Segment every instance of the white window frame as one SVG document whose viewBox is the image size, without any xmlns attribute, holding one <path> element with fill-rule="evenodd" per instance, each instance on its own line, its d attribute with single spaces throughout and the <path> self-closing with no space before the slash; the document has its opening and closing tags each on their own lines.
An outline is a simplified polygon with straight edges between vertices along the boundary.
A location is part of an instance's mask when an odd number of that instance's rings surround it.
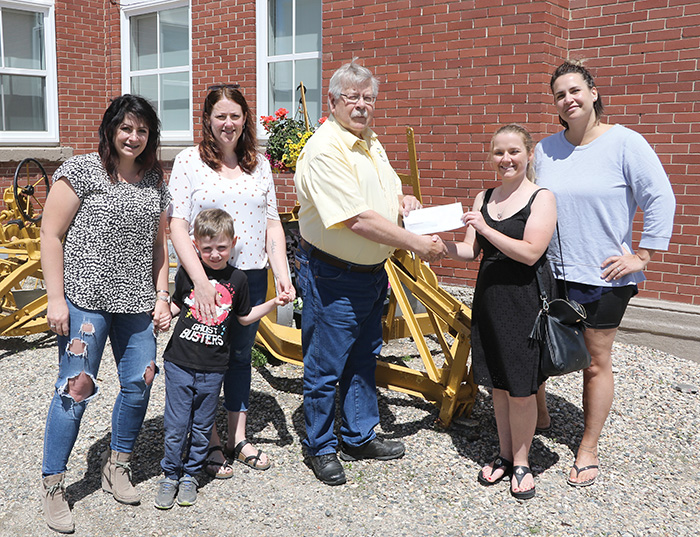
<svg viewBox="0 0 700 537">
<path fill-rule="evenodd" d="M 256 0 L 256 71 L 257 77 L 256 98 L 256 110 L 258 117 L 264 115 L 274 115 L 275 110 L 269 110 L 268 65 L 275 62 L 315 59 L 322 60 L 322 50 L 311 52 L 286 54 L 272 56 L 268 55 L 268 0 Z M 259 121 L 257 121 L 258 139 L 267 139 L 267 134 Z M 293 35 L 296 35 L 296 9 L 292 9 L 293 24 L 292 22 Z M 320 107 L 323 111 L 323 97 Z M 290 112 L 295 112 L 296 108 Z"/>
<path fill-rule="evenodd" d="M 121 0 L 121 47 L 122 69 L 122 93 L 131 93 L 131 51 L 130 38 L 131 32 L 130 17 L 171 9 L 184 7 L 188 7 L 189 25 L 188 47 L 189 59 L 189 101 L 188 130 L 161 130 L 161 143 L 168 144 L 191 143 L 193 139 L 192 64 L 192 10 L 189 0 Z M 161 68 L 139 71 L 144 74 L 166 74 L 170 72 L 182 72 L 182 67 L 175 68 Z"/>
<path fill-rule="evenodd" d="M 59 122 L 56 56 L 55 13 L 54 0 L 0 0 L 0 7 L 38 13 L 44 15 L 44 42 L 45 70 L 10 68 L 4 68 L 1 74 L 40 76 L 45 78 L 46 106 L 46 131 L 0 131 L 0 145 L 55 145 L 59 142 L 58 129 Z"/>
</svg>

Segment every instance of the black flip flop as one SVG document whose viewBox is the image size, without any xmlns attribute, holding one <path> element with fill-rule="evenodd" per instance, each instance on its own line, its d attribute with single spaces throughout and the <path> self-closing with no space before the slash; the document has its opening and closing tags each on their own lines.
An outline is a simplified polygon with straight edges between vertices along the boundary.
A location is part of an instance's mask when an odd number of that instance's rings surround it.
<svg viewBox="0 0 700 537">
<path fill-rule="evenodd" d="M 513 468 L 513 476 L 517 482 L 517 486 L 520 486 L 521 482 L 528 474 L 532 474 L 530 467 L 520 465 Z M 511 486 L 510 491 L 511 495 L 517 499 L 523 500 L 530 499 L 535 496 L 535 487 L 532 488 L 525 491 L 513 491 L 512 486 L 513 481 L 511 478 Z"/>
<path fill-rule="evenodd" d="M 483 473 L 483 467 L 479 472 L 477 477 L 479 482 L 480 483 L 485 486 L 489 486 L 497 484 L 506 477 L 509 477 L 512 473 L 513 467 L 513 463 L 500 456 L 499 456 L 491 462 L 492 473 L 499 469 L 503 469 L 504 470 L 503 474 L 493 481 L 488 480 Z"/>
<path fill-rule="evenodd" d="M 550 425 L 547 427 L 541 427 L 543 428 L 537 427 L 535 429 L 535 434 L 547 434 L 551 432 L 552 430 L 552 424 L 550 421 Z"/>
<path fill-rule="evenodd" d="M 570 477 L 566 479 L 568 484 L 574 487 L 584 487 L 589 486 L 594 484 L 599 474 L 599 471 L 594 477 L 587 480 L 581 482 L 577 481 L 572 481 Z M 578 468 L 574 462 L 573 467 L 576 473 L 577 479 L 581 472 L 594 469 L 599 469 L 599 465 L 595 464 L 586 466 L 582 468 Z"/>
</svg>

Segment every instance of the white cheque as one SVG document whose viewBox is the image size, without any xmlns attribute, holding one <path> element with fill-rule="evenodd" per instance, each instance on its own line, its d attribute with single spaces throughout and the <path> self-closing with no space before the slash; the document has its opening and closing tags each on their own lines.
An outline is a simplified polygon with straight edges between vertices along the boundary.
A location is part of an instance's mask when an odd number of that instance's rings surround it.
<svg viewBox="0 0 700 537">
<path fill-rule="evenodd" d="M 411 211 L 403 220 L 404 226 L 407 230 L 420 235 L 430 234 L 457 229 L 464 226 L 461 218 L 464 212 L 460 201 L 452 204 L 431 207 Z"/>
</svg>

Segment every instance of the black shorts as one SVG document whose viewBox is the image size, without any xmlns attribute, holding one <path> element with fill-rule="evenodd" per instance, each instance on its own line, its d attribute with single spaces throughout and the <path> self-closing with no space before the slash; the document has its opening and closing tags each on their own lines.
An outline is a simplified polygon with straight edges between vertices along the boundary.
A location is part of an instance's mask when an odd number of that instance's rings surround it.
<svg viewBox="0 0 700 537">
<path fill-rule="evenodd" d="M 623 317 L 630 299 L 639 292 L 636 285 L 627 285 L 619 287 L 604 288 L 600 298 L 591 302 L 581 304 L 585 307 L 587 313 L 586 326 L 590 328 L 599 329 L 605 329 L 618 328 Z M 564 281 L 556 280 L 560 298 L 564 296 Z"/>
</svg>

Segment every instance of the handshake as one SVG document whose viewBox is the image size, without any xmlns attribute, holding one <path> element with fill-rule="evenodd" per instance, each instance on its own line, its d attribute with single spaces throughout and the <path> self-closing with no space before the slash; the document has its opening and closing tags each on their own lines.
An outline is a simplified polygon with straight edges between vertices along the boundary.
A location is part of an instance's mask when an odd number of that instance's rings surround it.
<svg viewBox="0 0 700 537">
<path fill-rule="evenodd" d="M 429 262 L 436 262 L 442 259 L 448 255 L 448 250 L 446 245 L 438 235 L 427 235 L 425 236 L 420 236 L 420 244 L 411 249 L 424 261 Z"/>
</svg>

